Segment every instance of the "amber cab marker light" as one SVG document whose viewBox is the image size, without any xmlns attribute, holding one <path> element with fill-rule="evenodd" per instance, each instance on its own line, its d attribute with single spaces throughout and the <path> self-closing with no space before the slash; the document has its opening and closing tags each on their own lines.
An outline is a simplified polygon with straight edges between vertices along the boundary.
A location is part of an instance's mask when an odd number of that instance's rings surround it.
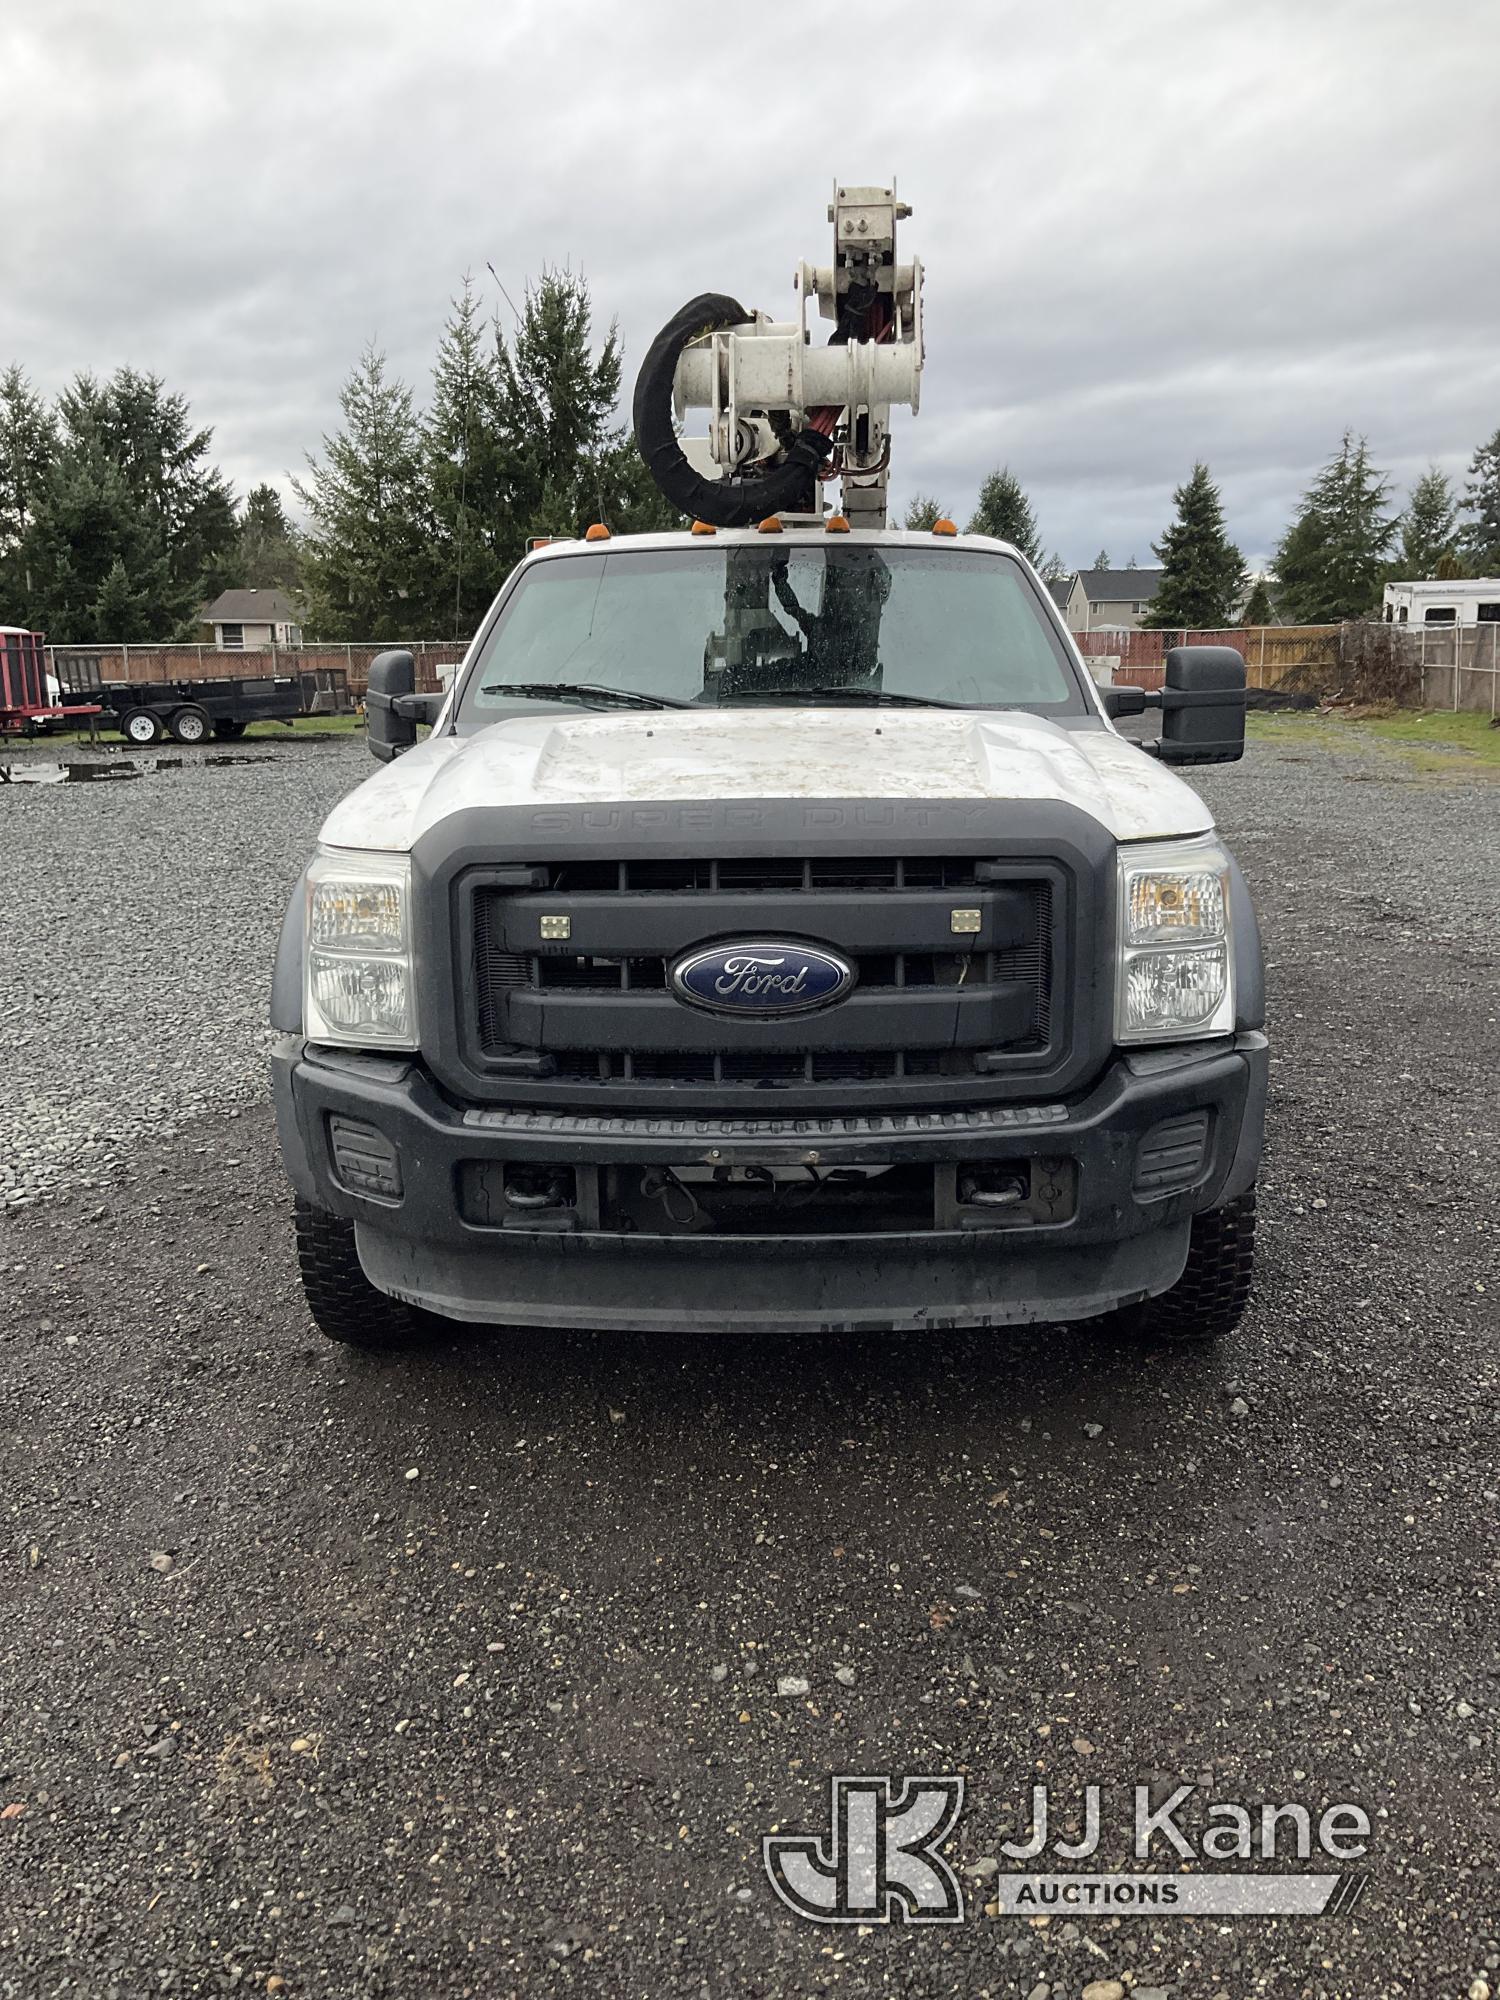
<svg viewBox="0 0 1500 2000">
<path fill-rule="evenodd" d="M 931 532 L 935 535 L 952 536 L 956 535 L 958 531 L 956 525 L 952 520 L 945 518 L 939 518 L 933 524 Z"/>
<path fill-rule="evenodd" d="M 782 520 L 775 514 L 760 521 L 758 525 L 758 531 L 767 534 L 780 534 L 783 530 Z"/>
<path fill-rule="evenodd" d="M 599 541 L 610 538 L 611 532 L 603 523 L 595 522 L 587 528 L 584 539 L 590 542 Z"/>
<path fill-rule="evenodd" d="M 829 516 L 825 524 L 825 532 L 830 533 L 850 533 L 850 524 L 847 518 L 840 514 L 834 514 Z"/>
<path fill-rule="evenodd" d="M 690 531 L 691 535 L 710 536 L 716 534 L 716 528 L 714 524 L 701 520 L 695 520 L 691 525 Z"/>
</svg>

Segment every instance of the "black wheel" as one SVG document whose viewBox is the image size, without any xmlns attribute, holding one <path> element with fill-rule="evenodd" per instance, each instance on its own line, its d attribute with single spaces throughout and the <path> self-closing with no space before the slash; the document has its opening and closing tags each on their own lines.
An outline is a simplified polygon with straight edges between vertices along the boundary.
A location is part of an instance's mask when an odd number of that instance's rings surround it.
<svg viewBox="0 0 1500 2000">
<path fill-rule="evenodd" d="M 138 747 L 147 747 L 159 741 L 163 732 L 160 717 L 153 711 L 147 708 L 136 708 L 125 713 L 118 726 L 121 734 L 126 741 Z"/>
<path fill-rule="evenodd" d="M 301 1279 L 309 1311 L 322 1333 L 335 1342 L 369 1350 L 388 1350 L 410 1344 L 417 1336 L 417 1321 L 409 1309 L 371 1285 L 359 1262 L 352 1223 L 323 1211 L 297 1197 L 294 1202 L 296 1243 Z"/>
<path fill-rule="evenodd" d="M 1238 1323 L 1246 1305 L 1252 1281 L 1257 1196 L 1254 1188 L 1220 1208 L 1198 1214 L 1193 1220 L 1188 1258 L 1183 1274 L 1172 1288 L 1137 1308 L 1137 1328 L 1146 1338 L 1180 1342 L 1210 1342 L 1230 1333 Z"/>
<path fill-rule="evenodd" d="M 212 721 L 207 711 L 197 704 L 186 704 L 171 713 L 168 725 L 171 734 L 177 742 L 190 745 L 200 744 L 207 740 L 212 730 Z"/>
<path fill-rule="evenodd" d="M 238 740 L 243 737 L 247 725 L 243 720 L 224 719 L 213 722 L 213 735 L 220 740 Z"/>
</svg>

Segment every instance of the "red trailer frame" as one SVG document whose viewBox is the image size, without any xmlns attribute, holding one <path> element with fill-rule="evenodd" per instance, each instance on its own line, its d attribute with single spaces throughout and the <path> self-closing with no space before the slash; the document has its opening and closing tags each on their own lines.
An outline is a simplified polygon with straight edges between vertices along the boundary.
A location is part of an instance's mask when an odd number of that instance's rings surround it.
<svg viewBox="0 0 1500 2000">
<path fill-rule="evenodd" d="M 19 628 L 0 627 L 0 736 L 24 734 L 38 722 L 99 715 L 99 704 L 72 704 L 54 700 L 49 692 L 43 634 Z"/>
</svg>

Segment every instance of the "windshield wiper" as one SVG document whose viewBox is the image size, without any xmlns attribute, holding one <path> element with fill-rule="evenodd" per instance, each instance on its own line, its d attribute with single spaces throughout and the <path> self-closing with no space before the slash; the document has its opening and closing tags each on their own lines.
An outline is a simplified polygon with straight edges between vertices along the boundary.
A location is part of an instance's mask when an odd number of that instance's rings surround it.
<svg viewBox="0 0 1500 2000">
<path fill-rule="evenodd" d="M 800 701 L 845 701 L 881 706 L 905 706 L 958 708 L 966 705 L 918 695 L 854 685 L 847 686 L 834 685 L 807 687 L 764 687 L 738 690 L 730 700 L 777 699 L 793 705 Z"/>
<path fill-rule="evenodd" d="M 682 709 L 699 706 L 692 702 L 621 688 L 589 683 L 527 683 L 490 684 L 480 690 L 487 695 L 513 695 L 524 698 L 580 702 L 585 705 L 635 707 L 651 709 Z"/>
</svg>

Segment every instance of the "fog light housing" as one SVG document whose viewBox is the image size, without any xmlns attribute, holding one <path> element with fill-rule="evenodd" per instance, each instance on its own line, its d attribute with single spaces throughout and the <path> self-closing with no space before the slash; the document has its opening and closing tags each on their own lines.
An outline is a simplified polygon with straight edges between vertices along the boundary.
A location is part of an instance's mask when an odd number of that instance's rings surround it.
<svg viewBox="0 0 1500 2000">
<path fill-rule="evenodd" d="M 351 1192 L 394 1203 L 401 1201 L 404 1189 L 399 1152 L 395 1144 L 373 1125 L 333 1112 L 327 1121 L 331 1157 L 337 1179 Z"/>
</svg>

